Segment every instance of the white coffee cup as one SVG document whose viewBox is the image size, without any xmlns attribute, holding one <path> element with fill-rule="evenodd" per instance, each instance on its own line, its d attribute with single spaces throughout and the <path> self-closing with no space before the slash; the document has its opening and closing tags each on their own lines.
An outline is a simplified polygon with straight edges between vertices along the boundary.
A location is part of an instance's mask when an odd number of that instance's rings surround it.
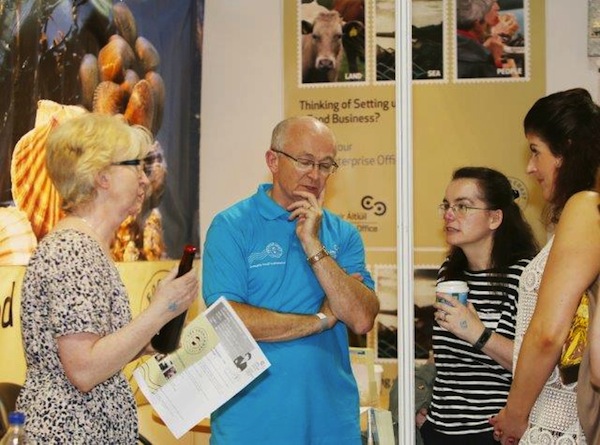
<svg viewBox="0 0 600 445">
<path fill-rule="evenodd" d="M 467 283 L 464 281 L 443 281 L 437 284 L 436 291 L 440 293 L 449 294 L 458 299 L 461 304 L 466 305 L 467 303 L 468 293 L 469 289 Z"/>
</svg>

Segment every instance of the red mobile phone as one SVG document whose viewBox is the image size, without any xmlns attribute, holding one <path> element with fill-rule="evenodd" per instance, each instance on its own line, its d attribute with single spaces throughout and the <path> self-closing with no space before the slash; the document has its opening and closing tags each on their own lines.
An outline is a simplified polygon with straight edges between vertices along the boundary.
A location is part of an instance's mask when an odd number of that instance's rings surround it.
<svg viewBox="0 0 600 445">
<path fill-rule="evenodd" d="M 180 338 L 187 312 L 187 310 L 165 324 L 156 335 L 152 338 L 151 343 L 154 349 L 159 352 L 164 354 L 173 352 L 179 345 Z M 183 250 L 183 254 L 180 261 L 177 276 L 178 277 L 190 271 L 192 267 L 194 258 L 197 251 L 196 247 L 192 245 L 186 245 Z"/>
</svg>

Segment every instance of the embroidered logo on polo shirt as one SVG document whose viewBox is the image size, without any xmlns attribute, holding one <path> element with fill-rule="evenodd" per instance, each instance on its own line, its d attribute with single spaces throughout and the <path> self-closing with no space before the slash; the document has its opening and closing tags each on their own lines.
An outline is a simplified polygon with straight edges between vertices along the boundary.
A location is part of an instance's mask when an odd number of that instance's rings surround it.
<svg viewBox="0 0 600 445">
<path fill-rule="evenodd" d="M 251 254 L 248 258 L 249 265 L 252 269 L 252 267 L 261 267 L 273 265 L 279 265 L 286 263 L 283 261 L 272 261 L 272 259 L 277 259 L 282 257 L 283 253 L 283 249 L 278 243 L 272 242 L 267 245 L 263 251 L 256 252 Z"/>
</svg>

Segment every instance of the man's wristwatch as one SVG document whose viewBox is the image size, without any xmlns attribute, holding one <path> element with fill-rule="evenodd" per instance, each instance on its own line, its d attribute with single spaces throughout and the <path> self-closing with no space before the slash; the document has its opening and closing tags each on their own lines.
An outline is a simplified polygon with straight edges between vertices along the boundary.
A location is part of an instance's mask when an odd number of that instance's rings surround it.
<svg viewBox="0 0 600 445">
<path fill-rule="evenodd" d="M 326 247 L 322 247 L 316 254 L 307 258 L 307 261 L 311 266 L 315 264 L 315 263 L 329 255 L 329 254 L 325 248 Z"/>
<path fill-rule="evenodd" d="M 328 329 L 328 318 L 324 313 L 320 312 L 316 314 L 315 314 L 320 320 L 320 328 L 319 333 L 320 333 Z"/>
</svg>

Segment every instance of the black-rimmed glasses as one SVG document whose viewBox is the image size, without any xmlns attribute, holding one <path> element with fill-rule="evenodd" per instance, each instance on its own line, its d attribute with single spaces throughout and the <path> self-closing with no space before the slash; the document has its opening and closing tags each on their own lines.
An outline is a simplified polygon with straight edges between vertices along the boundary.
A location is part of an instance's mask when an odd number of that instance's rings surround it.
<svg viewBox="0 0 600 445">
<path fill-rule="evenodd" d="M 144 161 L 143 159 L 129 159 L 131 160 L 126 160 L 112 163 L 112 165 L 132 166 L 137 166 L 141 165 Z"/>
<path fill-rule="evenodd" d="M 324 175 L 328 175 L 332 174 L 336 171 L 339 166 L 335 161 L 330 161 L 318 163 L 312 160 L 300 158 L 296 158 L 280 150 L 275 149 L 271 148 L 272 151 L 276 153 L 281 154 L 293 161 L 294 165 L 298 171 L 305 172 L 311 171 L 316 165 L 320 173 Z"/>
<path fill-rule="evenodd" d="M 140 173 L 142 170 L 148 177 L 151 172 L 151 165 L 144 159 L 129 159 L 131 160 L 126 160 L 118 162 L 114 162 L 110 165 L 121 166 L 138 166 L 136 167 L 142 166 L 139 169 Z"/>
<path fill-rule="evenodd" d="M 460 203 L 451 205 L 445 202 L 438 205 L 438 210 L 440 217 L 444 217 L 448 210 L 452 210 L 453 214 L 457 217 L 464 217 L 472 210 L 492 210 L 494 209 L 476 207 L 465 204 Z"/>
</svg>

